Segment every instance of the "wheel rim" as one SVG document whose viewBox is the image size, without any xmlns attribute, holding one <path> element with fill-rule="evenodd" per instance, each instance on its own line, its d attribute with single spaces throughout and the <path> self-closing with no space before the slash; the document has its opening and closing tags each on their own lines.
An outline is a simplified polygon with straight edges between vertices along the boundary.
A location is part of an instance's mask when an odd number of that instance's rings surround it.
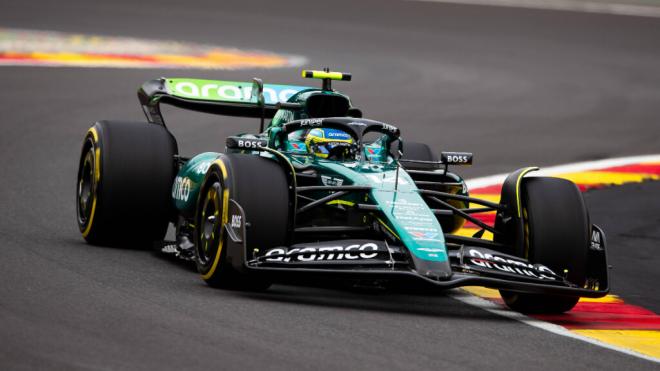
<svg viewBox="0 0 660 371">
<path fill-rule="evenodd" d="M 207 265 L 213 262 L 223 236 L 221 225 L 222 214 L 221 193 L 221 187 L 219 182 L 215 182 L 209 188 L 206 193 L 203 205 L 199 226 L 199 239 L 200 243 L 197 247 L 198 256 L 200 261 L 203 265 Z"/>
<path fill-rule="evenodd" d="M 84 228 L 89 223 L 92 211 L 93 199 L 94 201 L 96 195 L 95 162 L 94 146 L 90 143 L 87 148 L 79 174 L 77 192 L 77 212 L 79 225 Z"/>
</svg>

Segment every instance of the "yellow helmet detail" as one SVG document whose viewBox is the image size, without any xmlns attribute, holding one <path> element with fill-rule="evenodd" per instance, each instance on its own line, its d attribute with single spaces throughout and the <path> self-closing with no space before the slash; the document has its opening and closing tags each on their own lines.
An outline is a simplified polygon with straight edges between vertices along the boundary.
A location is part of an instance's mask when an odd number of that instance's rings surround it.
<svg viewBox="0 0 660 371">
<path fill-rule="evenodd" d="M 346 157 L 350 156 L 354 150 L 354 141 L 350 134 L 338 129 L 320 128 L 317 128 L 310 130 L 305 139 L 305 143 L 309 152 L 320 158 L 328 159 L 333 155 L 340 157 L 340 159 L 346 159 Z"/>
</svg>

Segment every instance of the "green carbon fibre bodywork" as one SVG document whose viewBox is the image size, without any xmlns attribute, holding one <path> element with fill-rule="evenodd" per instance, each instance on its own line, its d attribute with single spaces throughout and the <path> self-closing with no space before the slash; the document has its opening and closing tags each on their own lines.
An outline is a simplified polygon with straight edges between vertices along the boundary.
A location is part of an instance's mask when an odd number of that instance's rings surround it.
<svg viewBox="0 0 660 371">
<path fill-rule="evenodd" d="M 340 180 L 343 185 L 361 185 L 374 187 L 367 195 L 367 202 L 378 206 L 382 214 L 379 218 L 417 258 L 429 261 L 443 262 L 448 260 L 443 231 L 435 216 L 420 195 L 413 181 L 403 168 L 399 168 L 398 185 L 395 191 L 396 166 L 392 163 L 348 162 L 337 162 L 313 158 L 308 164 L 326 179 Z M 208 152 L 197 155 L 184 165 L 178 173 L 172 193 L 176 208 L 184 215 L 193 215 L 199 190 L 206 171 L 214 160 L 218 158 L 219 153 Z M 293 156 L 292 161 L 296 162 L 300 156 Z M 353 200 L 360 203 L 366 200 Z"/>
<path fill-rule="evenodd" d="M 369 194 L 369 201 L 378 206 L 385 217 L 383 221 L 393 230 L 401 241 L 413 254 L 421 259 L 432 261 L 447 261 L 447 254 L 442 229 L 435 216 L 417 191 L 415 184 L 408 174 L 403 169 L 399 169 L 397 189 L 395 191 L 396 168 L 395 164 L 362 163 L 344 163 L 320 160 L 315 160 L 314 165 L 315 169 L 326 176 L 340 177 L 345 180 L 344 185 L 362 185 L 375 187 Z"/>
<path fill-rule="evenodd" d="M 183 215 L 190 216 L 195 211 L 196 203 L 199 194 L 199 190 L 209 167 L 214 160 L 218 158 L 219 154 L 214 152 L 206 152 L 198 155 L 187 162 L 179 171 L 175 180 L 172 191 L 172 198 L 176 207 Z"/>
<path fill-rule="evenodd" d="M 165 80 L 166 88 L 169 94 L 180 98 L 239 103 L 256 103 L 256 97 L 252 96 L 253 83 L 249 82 L 241 82 L 217 80 L 209 80 L 182 78 L 169 78 Z M 264 84 L 264 93 L 265 103 L 273 105 L 279 102 L 286 102 L 294 95 L 299 92 L 313 88 L 301 86 L 273 84 Z"/>
<path fill-rule="evenodd" d="M 363 118 L 361 109 L 353 106 L 349 97 L 332 89 L 330 82 L 336 76 L 325 69 L 322 88 L 267 84 L 256 78 L 251 82 L 170 78 L 163 78 L 147 81 L 138 89 L 138 98 L 149 123 L 166 127 L 160 109 L 160 104 L 216 115 L 259 119 L 258 134 L 237 134 L 218 142 L 218 152 L 205 152 L 188 159 L 173 155 L 178 170 L 171 192 L 177 231 L 176 254 L 188 253 L 194 235 L 193 247 L 206 232 L 216 230 L 220 221 L 226 233 L 227 253 L 216 252 L 212 270 L 223 259 L 241 274 L 271 275 L 286 282 L 298 273 L 325 280 L 333 273 L 351 283 L 364 279 L 369 285 L 386 286 L 397 276 L 405 286 L 414 280 L 425 287 L 448 288 L 477 285 L 536 295 L 601 297 L 608 292 L 607 260 L 603 244 L 589 250 L 588 285 L 576 284 L 553 273 L 551 277 L 538 274 L 552 270 L 511 250 L 523 245 L 530 233 L 521 217 L 521 179 L 530 168 L 521 169 L 509 175 L 503 183 L 499 202 L 470 198 L 465 180 L 448 170 L 449 166 L 472 164 L 472 153 L 442 151 L 438 159 L 426 145 L 404 141 L 399 128 L 384 122 Z M 205 218 L 199 195 L 211 166 L 222 173 L 223 203 L 223 218 Z M 471 215 L 496 211 L 495 228 Z M 467 221 L 481 227 L 471 238 L 458 232 Z M 485 231 L 493 232 L 494 242 L 482 238 Z M 592 225 L 600 240 L 605 237 L 599 227 Z M 370 248 L 367 255 L 354 255 L 364 248 Z M 541 281 L 551 278 L 564 285 Z M 278 231 L 286 235 L 279 239 L 273 238 Z M 275 208 L 285 213 L 274 216 Z M 265 241 L 258 242 L 256 236 L 263 237 Z M 287 222 L 276 226 L 275 221 Z"/>
<path fill-rule="evenodd" d="M 379 206 L 380 213 L 374 212 L 377 220 L 389 231 L 396 236 L 416 258 L 431 262 L 449 262 L 442 228 L 433 212 L 422 198 L 413 180 L 403 168 L 399 168 L 398 185 L 394 184 L 397 172 L 396 163 L 391 157 L 377 158 L 365 152 L 362 160 L 349 162 L 323 160 L 315 157 L 297 156 L 290 144 L 286 142 L 285 147 L 288 151 L 287 158 L 293 163 L 303 164 L 314 169 L 319 176 L 319 185 L 327 185 L 328 181 L 339 181 L 344 185 L 360 185 L 373 187 L 362 200 L 353 200 L 353 202 L 364 202 Z M 323 91 L 319 89 L 284 85 L 264 85 L 266 101 L 272 103 L 277 100 L 300 104 L 299 108 L 281 109 L 276 113 L 266 131 L 257 136 L 246 133 L 245 137 L 267 139 L 271 147 L 283 145 L 277 141 L 277 134 L 282 125 L 293 120 L 306 119 L 304 105 L 310 96 L 320 94 L 340 95 L 348 100 L 347 96 L 335 91 Z M 185 98 L 190 98 L 253 103 L 251 95 L 252 84 L 224 81 L 183 79 L 165 79 L 170 94 Z M 206 171 L 220 153 L 208 152 L 197 155 L 184 165 L 178 173 L 173 189 L 172 194 L 176 208 L 184 215 L 194 215 L 198 193 Z M 262 152 L 244 150 L 239 152 L 265 156 L 273 156 Z M 467 195 L 466 186 L 459 194 Z M 346 201 L 356 196 L 348 195 Z"/>
</svg>

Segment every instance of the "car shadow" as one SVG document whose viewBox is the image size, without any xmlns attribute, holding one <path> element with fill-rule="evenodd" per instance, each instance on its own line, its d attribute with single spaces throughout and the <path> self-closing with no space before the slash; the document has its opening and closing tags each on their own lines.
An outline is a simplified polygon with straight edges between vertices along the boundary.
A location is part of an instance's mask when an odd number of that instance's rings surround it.
<svg viewBox="0 0 660 371">
<path fill-rule="evenodd" d="M 322 308 L 330 308 L 387 313 L 470 320 L 511 321 L 507 318 L 495 315 L 477 307 L 467 305 L 453 298 L 452 295 L 469 295 L 458 289 L 442 291 L 418 289 L 411 287 L 388 288 L 363 286 L 353 286 L 337 281 L 317 282 L 310 284 L 275 284 L 267 290 L 258 292 L 220 289 L 214 289 L 206 284 L 199 278 L 194 284 L 207 290 L 209 295 L 229 295 L 257 301 L 308 306 Z M 99 249 L 117 249 L 132 253 L 149 254 L 159 261 L 197 275 L 197 269 L 193 261 L 188 261 L 157 251 L 151 251 L 143 246 L 128 246 L 114 247 L 92 246 Z M 78 246 L 91 246 L 81 241 L 75 241 Z"/>
<path fill-rule="evenodd" d="M 450 318 L 470 320 L 510 321 L 510 319 L 492 314 L 480 308 L 468 305 L 452 298 L 452 295 L 470 295 L 457 289 L 442 291 L 421 291 L 404 292 L 399 289 L 372 289 L 362 288 L 358 289 L 345 287 L 330 288 L 326 285 L 322 286 L 302 286 L 276 285 L 265 291 L 258 292 L 229 291 L 230 294 L 254 300 L 327 308 L 370 311 L 387 313 Z"/>
<path fill-rule="evenodd" d="M 320 281 L 303 284 L 275 284 L 265 291 L 247 291 L 220 289 L 215 289 L 200 281 L 199 284 L 207 287 L 209 291 L 224 295 L 231 295 L 252 300 L 288 304 L 303 305 L 315 307 L 370 311 L 397 314 L 404 314 L 472 320 L 476 319 L 494 321 L 511 321 L 504 317 L 495 315 L 477 307 L 467 305 L 451 297 L 453 295 L 470 295 L 459 289 L 445 290 L 433 290 L 411 287 L 402 287 L 390 288 L 363 286 L 355 286 L 339 281 Z M 187 261 L 155 251 L 154 254 L 158 259 L 191 272 L 197 273 L 196 265 L 191 261 Z"/>
</svg>

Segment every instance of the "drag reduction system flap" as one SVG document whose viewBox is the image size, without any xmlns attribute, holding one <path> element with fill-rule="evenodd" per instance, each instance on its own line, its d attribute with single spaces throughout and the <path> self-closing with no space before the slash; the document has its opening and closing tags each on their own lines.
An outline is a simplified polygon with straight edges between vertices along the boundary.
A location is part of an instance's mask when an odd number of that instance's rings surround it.
<svg viewBox="0 0 660 371">
<path fill-rule="evenodd" d="M 182 78 L 162 78 L 148 81 L 142 85 L 138 91 L 138 96 L 144 112 L 150 122 L 165 125 L 160 109 L 160 103 L 168 104 L 181 108 L 207 113 L 225 115 L 257 118 L 262 117 L 272 118 L 277 110 L 277 104 L 287 102 L 290 97 L 302 91 L 315 88 L 302 86 L 271 84 L 263 84 L 257 79 L 251 82 L 242 82 L 215 80 L 206 80 Z M 262 87 L 263 99 L 260 103 L 260 94 L 253 94 L 254 90 Z"/>
</svg>

